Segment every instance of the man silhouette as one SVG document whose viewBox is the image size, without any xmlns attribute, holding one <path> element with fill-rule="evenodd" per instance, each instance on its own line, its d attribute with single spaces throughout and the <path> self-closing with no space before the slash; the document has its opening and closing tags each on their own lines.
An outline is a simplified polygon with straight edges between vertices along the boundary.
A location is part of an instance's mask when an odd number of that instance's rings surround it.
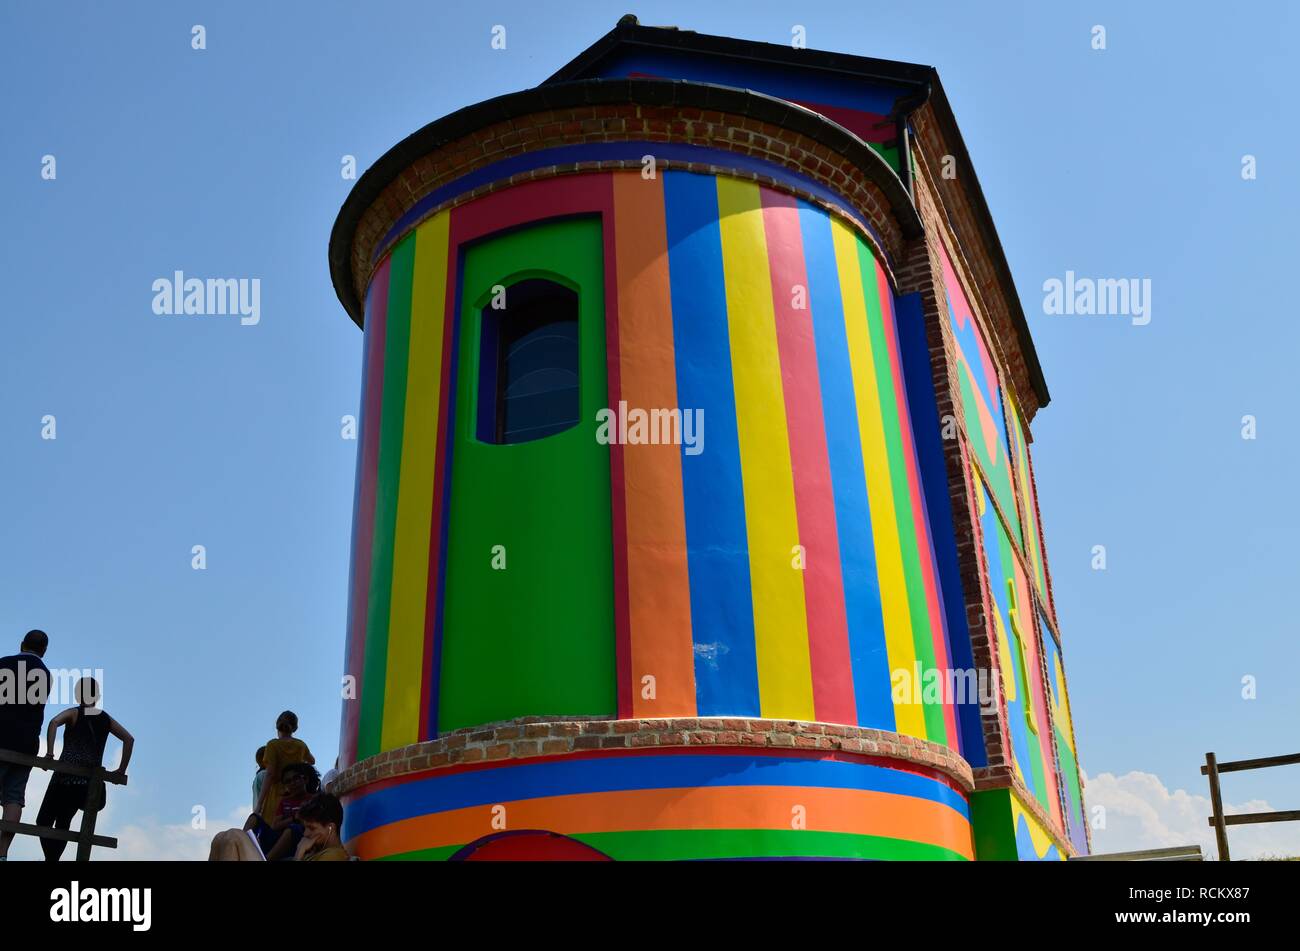
<svg viewBox="0 0 1300 951">
<path fill-rule="evenodd" d="M 42 659 L 48 647 L 48 636 L 41 630 L 32 630 L 23 638 L 19 653 L 0 658 L 0 750 L 34 756 L 38 754 L 45 707 L 50 688 L 50 674 Z M 4 821 L 19 822 L 25 801 L 24 794 L 31 767 L 0 762 L 0 802 Z M 13 833 L 0 831 L 0 861 L 6 861 Z"/>
</svg>

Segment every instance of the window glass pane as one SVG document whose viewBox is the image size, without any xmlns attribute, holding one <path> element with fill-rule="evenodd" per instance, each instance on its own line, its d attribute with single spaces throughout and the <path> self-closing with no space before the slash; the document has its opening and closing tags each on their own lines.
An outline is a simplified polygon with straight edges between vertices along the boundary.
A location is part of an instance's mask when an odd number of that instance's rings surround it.
<svg viewBox="0 0 1300 951">
<path fill-rule="evenodd" d="M 530 279 L 506 288 L 504 306 L 496 309 L 490 304 L 483 309 L 478 418 L 478 437 L 487 443 L 514 444 L 542 438 L 575 426 L 579 415 L 578 336 L 578 294 L 560 284 L 542 279 Z"/>
</svg>

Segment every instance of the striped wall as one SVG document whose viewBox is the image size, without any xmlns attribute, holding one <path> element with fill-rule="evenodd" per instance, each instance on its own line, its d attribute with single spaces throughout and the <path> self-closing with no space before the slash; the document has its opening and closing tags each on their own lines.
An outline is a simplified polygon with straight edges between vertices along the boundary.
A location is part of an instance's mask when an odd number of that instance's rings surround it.
<svg viewBox="0 0 1300 951">
<path fill-rule="evenodd" d="M 1010 538 L 991 501 L 989 492 L 976 475 L 976 489 L 987 577 L 993 604 L 1001 684 L 1006 707 L 1006 725 L 1013 767 L 1017 776 L 1059 826 L 1063 828 L 1053 751 L 1054 747 L 1052 725 L 1042 676 L 1036 625 L 1036 613 L 1025 574 L 1015 556 Z"/>
<path fill-rule="evenodd" d="M 945 244 L 942 240 L 939 244 L 948 307 L 949 326 L 957 346 L 957 369 L 963 412 L 963 425 L 984 478 L 994 498 L 1010 524 L 1010 534 L 1016 545 L 1020 546 L 1022 539 L 1012 463 L 1009 454 L 1009 438 L 1001 382 L 993 354 L 976 319 Z"/>
<path fill-rule="evenodd" d="M 1032 474 L 1026 431 L 1014 399 L 1008 390 L 1006 397 L 1010 450 L 1016 490 L 1024 517 L 1024 552 L 1033 575 L 1034 582 L 1043 606 L 1051 606 L 1046 578 L 1045 561 L 1041 532 L 1039 527 L 1036 489 Z"/>
<path fill-rule="evenodd" d="M 841 759 L 791 755 L 656 753 L 537 759 L 490 767 L 455 768 L 374 787 L 350 800 L 342 834 L 351 852 L 363 859 L 435 860 L 451 858 L 475 842 L 515 830 L 543 830 L 569 837 L 615 860 L 782 858 L 969 860 L 973 857 L 969 807 L 964 795 L 936 774 Z"/>
<path fill-rule="evenodd" d="M 841 722 L 898 731 L 961 749 L 957 712 L 947 699 L 891 694 L 891 675 L 953 666 L 935 551 L 951 541 L 933 534 L 912 425 L 895 302 L 886 273 L 856 228 L 822 208 L 748 181 L 671 170 L 649 181 L 630 171 L 534 181 L 438 213 L 401 239 L 378 265 L 366 299 L 363 394 L 346 662 L 357 696 L 344 704 L 344 764 L 466 724 L 438 721 L 453 675 L 457 694 L 511 694 L 503 664 L 444 665 L 471 631 L 448 621 L 448 553 L 490 550 L 493 540 L 446 518 L 451 499 L 482 474 L 456 455 L 452 436 L 474 390 L 457 377 L 465 352 L 458 284 L 467 247 L 489 245 L 514 229 L 564 216 L 593 215 L 602 223 L 607 406 L 695 409 L 703 413 L 703 451 L 694 456 L 678 445 L 633 444 L 608 446 L 609 491 L 607 507 L 612 558 L 612 670 L 574 672 L 574 696 L 549 693 L 545 711 L 480 707 L 474 717 L 580 714 L 593 677 L 609 677 L 619 716 L 742 715 Z M 525 559 L 511 562 L 510 572 L 537 570 Z"/>
<path fill-rule="evenodd" d="M 1043 641 L 1048 675 L 1049 698 L 1054 739 L 1059 766 L 1066 831 L 1071 842 L 1079 854 L 1087 854 L 1088 847 L 1079 763 L 1061 654 L 1055 640 L 1046 630 L 1044 621 Z"/>
</svg>

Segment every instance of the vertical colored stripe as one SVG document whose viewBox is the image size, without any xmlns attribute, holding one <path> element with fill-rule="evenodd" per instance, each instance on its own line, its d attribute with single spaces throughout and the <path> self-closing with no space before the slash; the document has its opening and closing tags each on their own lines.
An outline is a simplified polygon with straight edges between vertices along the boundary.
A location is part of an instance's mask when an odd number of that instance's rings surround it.
<svg viewBox="0 0 1300 951">
<path fill-rule="evenodd" d="M 794 567 L 794 547 L 800 543 L 779 356 L 758 185 L 721 176 L 716 180 L 727 310 L 752 588 L 756 655 L 762 716 L 812 720 L 814 715 L 803 574 Z"/>
<path fill-rule="evenodd" d="M 413 234 L 404 239 L 392 252 L 387 313 L 384 384 L 380 422 L 378 472 L 376 491 L 363 693 L 365 697 L 359 729 L 358 756 L 363 757 L 380 752 L 385 701 L 394 540 L 395 536 L 407 378 L 407 356 L 409 337 L 415 241 Z"/>
<path fill-rule="evenodd" d="M 636 701 L 633 696 L 632 609 L 629 593 L 628 500 L 626 477 L 625 446 L 620 438 L 609 445 L 611 527 L 616 711 L 620 719 L 631 717 Z M 618 252 L 618 219 L 615 200 L 615 174 L 611 173 L 600 178 L 603 212 L 601 229 L 604 269 L 607 395 L 605 409 L 617 412 L 623 401 L 623 382 L 620 290 Z M 650 700 L 657 698 L 657 688 L 652 679 L 637 687 L 637 693 Z M 662 221 L 662 201 L 658 218 Z"/>
<path fill-rule="evenodd" d="M 830 217 L 822 210 L 801 202 L 799 213 L 821 387 L 821 400 L 833 490 L 853 686 L 857 725 L 891 731 L 896 727 L 890 691 L 890 668 L 885 643 L 885 630 L 857 407 Z"/>
<path fill-rule="evenodd" d="M 951 684 L 949 653 L 935 567 L 935 558 L 930 536 L 928 519 L 920 484 L 919 459 L 912 433 L 911 415 L 905 387 L 893 295 L 883 268 L 873 257 L 872 263 L 882 314 L 882 325 L 889 355 L 904 471 L 916 547 L 913 577 L 918 573 L 924 596 L 925 613 L 923 626 L 913 625 L 915 635 L 925 641 L 918 645 L 918 653 L 929 658 L 932 669 L 939 670 L 945 684 Z M 955 710 L 947 696 L 941 696 L 937 711 L 927 706 L 927 724 L 932 730 L 928 739 L 952 746 L 958 744 Z"/>
<path fill-rule="evenodd" d="M 856 713 L 839 544 L 816 348 L 808 296 L 808 278 L 796 199 L 771 189 L 760 189 L 765 236 L 769 258 L 776 332 L 786 412 L 799 541 L 802 548 L 809 658 L 816 721 L 839 723 L 856 723 Z"/>
<path fill-rule="evenodd" d="M 438 375 L 439 409 L 437 421 L 433 495 L 430 522 L 428 563 L 429 567 L 425 598 L 425 644 L 421 676 L 420 703 L 420 740 L 424 741 L 438 737 L 438 680 L 440 671 L 442 610 L 445 580 L 445 562 L 447 545 L 452 441 L 449 436 L 455 409 L 455 355 L 458 340 L 456 315 L 459 311 L 459 292 L 456 263 L 459 259 L 456 249 L 454 210 L 447 213 L 445 244 L 441 261 L 437 264 L 443 272 L 440 321 L 442 337 Z"/>
<path fill-rule="evenodd" d="M 352 698 L 345 700 L 341 738 L 340 765 L 346 767 L 358 758 L 358 733 L 363 701 L 363 682 L 379 441 L 378 422 L 382 398 L 385 334 L 391 258 L 385 258 L 373 274 L 367 298 L 363 343 L 362 397 L 359 428 L 349 592 L 348 631 L 344 674 L 351 679 Z"/>
<path fill-rule="evenodd" d="M 947 470 L 922 299 L 918 292 L 895 299 L 896 321 L 913 436 L 917 451 L 926 517 L 938 577 L 950 663 L 955 670 L 974 673 L 975 668 L 966 619 L 964 590 L 959 569 Z M 957 697 L 958 750 L 974 768 L 987 765 L 978 696 Z"/>
<path fill-rule="evenodd" d="M 698 713 L 703 716 L 721 715 L 760 716 L 744 503 L 728 330 L 717 316 L 726 312 L 717 190 L 712 177 L 670 170 L 664 174 L 665 212 L 671 282 L 671 304 L 678 399 L 682 406 L 702 409 L 707 423 L 706 451 L 696 456 L 681 453 Z"/>
<path fill-rule="evenodd" d="M 675 444 L 627 444 L 622 450 L 625 503 L 631 717 L 693 716 L 697 709 L 681 453 Z M 630 411 L 678 410 L 667 237 L 662 179 L 645 179 L 637 173 L 613 174 L 615 243 L 617 266 L 620 397 Z M 680 406 L 684 414 L 695 408 Z"/>
<path fill-rule="evenodd" d="M 946 737 L 941 705 L 927 702 L 927 672 L 937 669 L 920 560 L 920 553 L 909 483 L 908 462 L 903 436 L 904 423 L 903 408 L 898 402 L 898 392 L 886 329 L 893 316 L 888 304 L 888 287 L 883 298 L 877 273 L 878 265 L 866 242 L 857 241 L 859 267 L 868 315 L 873 358 L 881 410 L 898 539 L 902 560 L 912 643 L 916 661 L 909 678 L 911 688 L 909 700 L 920 707 L 924 717 L 926 732 L 921 736 L 942 743 Z"/>
<path fill-rule="evenodd" d="M 400 470 L 395 529 L 381 749 L 391 749 L 418 741 L 426 632 L 426 617 L 438 425 L 441 403 L 441 376 L 449 215 L 444 211 L 420 226 L 414 236 L 415 243 Z"/>
<path fill-rule="evenodd" d="M 864 460 L 866 484 L 870 507 L 890 671 L 913 676 L 917 657 L 911 629 L 907 590 L 881 402 L 863 280 L 858 253 L 859 238 L 841 220 L 832 219 L 832 231 L 843 302 L 846 332 Z M 926 727 L 922 705 L 904 702 L 895 705 L 896 730 L 907 735 L 926 737 Z"/>
</svg>

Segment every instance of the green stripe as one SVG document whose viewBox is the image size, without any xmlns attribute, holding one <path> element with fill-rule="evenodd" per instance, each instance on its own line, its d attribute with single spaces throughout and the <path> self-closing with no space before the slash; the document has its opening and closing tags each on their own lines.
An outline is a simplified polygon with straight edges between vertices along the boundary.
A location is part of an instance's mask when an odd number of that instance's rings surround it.
<svg viewBox="0 0 1300 951">
<path fill-rule="evenodd" d="M 912 624 L 912 635 L 917 658 L 925 671 L 935 669 L 936 663 L 932 626 L 921 567 L 915 520 L 908 480 L 908 468 L 901 440 L 901 426 L 906 424 L 895 394 L 892 359 L 884 326 L 885 315 L 880 298 L 875 259 L 865 242 L 857 240 L 860 275 L 862 279 L 887 445 L 898 532 L 904 564 L 907 594 Z M 924 704 L 927 739 L 950 746 L 942 702 Z"/>
<path fill-rule="evenodd" d="M 1061 730 L 1054 727 L 1054 731 L 1058 754 L 1061 764 L 1061 771 L 1067 785 L 1067 793 L 1071 806 L 1081 804 L 1081 792 L 1076 761 L 1068 743 L 1068 739 Z"/>
<path fill-rule="evenodd" d="M 981 464 L 982 471 L 1002 511 L 1010 522 L 1017 536 L 1022 535 L 1011 475 L 1011 463 L 1008 450 L 1000 454 L 1006 459 L 1006 464 L 994 468 L 992 461 L 995 457 L 996 446 L 990 447 L 985 438 L 983 427 L 980 423 L 975 385 L 964 368 L 958 375 L 962 399 L 966 433 Z"/>
<path fill-rule="evenodd" d="M 1047 794 L 1042 753 L 1042 739 L 1040 734 L 1026 729 L 1030 753 L 1030 768 L 1034 784 L 1035 796 L 1045 808 L 1051 811 Z M 1040 728 L 1034 705 L 1033 679 L 1035 672 L 1021 666 L 1022 657 L 1019 651 L 1012 649 L 1011 654 L 1018 679 L 1017 688 L 1023 697 L 1023 713 L 1034 718 L 1034 724 Z M 1015 556 L 1012 543 L 1000 521 L 997 521 L 999 551 L 1006 577 L 1014 582 L 1016 577 Z M 1016 601 L 1017 618 L 1023 637 L 1033 638 L 1033 606 L 1019 604 L 1019 590 L 1017 586 Z M 1027 649 L 1023 658 L 1027 663 L 1029 654 Z M 1008 637 L 1015 638 L 1013 631 L 1008 631 Z M 996 522 L 996 512 L 993 516 Z"/>
<path fill-rule="evenodd" d="M 465 255 L 463 270 L 441 667 L 438 712 L 441 731 L 528 715 L 614 715 L 616 685 L 609 446 L 596 442 L 596 411 L 608 405 L 601 230 L 599 218 L 583 217 L 539 224 L 475 244 Z M 579 303 L 579 423 L 572 428 L 531 442 L 492 446 L 476 439 L 481 312 L 491 302 L 493 285 L 509 286 L 528 277 L 547 277 L 577 290 Z M 493 568 L 494 547 L 503 547 L 506 569 Z"/>
<path fill-rule="evenodd" d="M 965 857 L 954 851 L 937 845 L 878 836 L 816 831 L 747 829 L 735 830 L 706 830 L 630 831 L 579 834 L 572 837 L 619 861 L 654 861 L 761 858 L 797 858 L 860 859 L 902 861 L 966 861 Z M 445 860 L 464 846 L 456 845 L 403 853 L 383 858 L 388 861 Z"/>
<path fill-rule="evenodd" d="M 357 756 L 358 760 L 380 752 L 386 674 L 393 560 L 407 380 L 407 365 L 416 234 L 410 234 L 392 251 L 387 314 L 379 453 L 371 569 Z"/>
</svg>

